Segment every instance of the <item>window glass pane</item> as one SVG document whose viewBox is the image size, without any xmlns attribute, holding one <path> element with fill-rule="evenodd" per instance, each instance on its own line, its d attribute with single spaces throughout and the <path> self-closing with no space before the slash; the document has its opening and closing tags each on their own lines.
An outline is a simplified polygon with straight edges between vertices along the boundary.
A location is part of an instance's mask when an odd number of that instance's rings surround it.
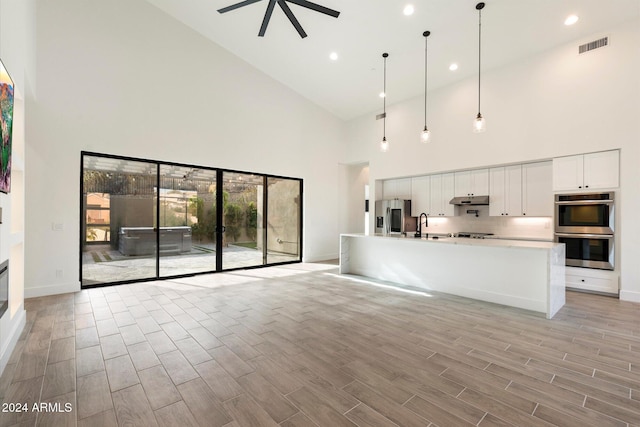
<svg viewBox="0 0 640 427">
<path fill-rule="evenodd" d="M 157 181 L 156 165 L 151 163 L 94 156 L 83 156 L 83 210 L 82 285 L 88 285 L 156 277 L 156 267 L 155 197 Z"/>
<path fill-rule="evenodd" d="M 110 243 L 110 198 L 108 193 L 92 193 L 86 194 L 86 200 L 85 219 L 87 227 L 87 231 L 85 235 L 86 242 L 101 242 Z"/>
<path fill-rule="evenodd" d="M 300 180 L 268 177 L 267 182 L 267 260 L 269 264 L 274 263 L 300 260 L 301 256 L 300 246 L 301 226 L 300 210 L 301 198 L 301 184 Z"/>
<path fill-rule="evenodd" d="M 264 256 L 263 231 L 263 202 L 264 176 L 232 172 L 223 172 L 223 223 L 225 231 L 223 235 L 223 269 L 228 269 L 262 265 L 265 263 Z"/>
<path fill-rule="evenodd" d="M 216 270 L 215 219 L 215 199 L 216 171 L 182 166 L 160 165 L 160 174 L 159 210 L 160 218 L 160 276 L 162 277 L 212 271 Z"/>
</svg>

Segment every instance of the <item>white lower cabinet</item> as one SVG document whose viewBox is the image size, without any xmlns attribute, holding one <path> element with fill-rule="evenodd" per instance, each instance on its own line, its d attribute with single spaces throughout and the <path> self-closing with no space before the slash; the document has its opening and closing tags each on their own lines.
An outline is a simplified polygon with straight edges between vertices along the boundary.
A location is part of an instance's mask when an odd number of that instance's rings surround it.
<svg viewBox="0 0 640 427">
<path fill-rule="evenodd" d="M 619 294 L 619 275 L 612 271 L 601 270 L 575 267 L 566 267 L 566 288 L 570 288 L 608 294 Z"/>
</svg>

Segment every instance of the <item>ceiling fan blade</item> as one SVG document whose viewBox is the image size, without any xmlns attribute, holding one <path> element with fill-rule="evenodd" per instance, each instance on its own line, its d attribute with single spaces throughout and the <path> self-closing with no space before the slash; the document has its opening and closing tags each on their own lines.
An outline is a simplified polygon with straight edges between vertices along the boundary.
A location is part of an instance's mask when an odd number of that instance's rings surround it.
<svg viewBox="0 0 640 427">
<path fill-rule="evenodd" d="M 258 2 L 263 0 L 246 0 L 229 6 L 224 8 L 218 9 L 218 12 L 222 14 L 248 5 Z"/>
<path fill-rule="evenodd" d="M 293 3 L 306 8 L 337 18 L 339 16 L 340 12 L 325 7 L 311 2 L 306 0 L 287 0 L 288 2 Z"/>
<path fill-rule="evenodd" d="M 258 36 L 263 37 L 265 34 L 268 25 L 277 0 L 269 0 L 269 4 L 268 4 L 260 30 Z"/>
<path fill-rule="evenodd" d="M 277 0 L 278 4 L 288 18 L 299 34 L 301 38 L 308 37 L 306 33 L 299 22 L 290 9 L 284 0 Z"/>
</svg>

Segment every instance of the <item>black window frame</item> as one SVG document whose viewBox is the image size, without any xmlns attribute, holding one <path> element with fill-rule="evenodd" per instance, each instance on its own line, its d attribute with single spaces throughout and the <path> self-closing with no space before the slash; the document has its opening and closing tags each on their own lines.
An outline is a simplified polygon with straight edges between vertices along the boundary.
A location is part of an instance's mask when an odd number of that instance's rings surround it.
<svg viewBox="0 0 640 427">
<path fill-rule="evenodd" d="M 160 280 L 166 280 L 210 274 L 256 269 L 275 266 L 301 263 L 303 258 L 304 213 L 304 180 L 300 178 L 258 172 L 239 170 L 166 161 L 125 156 L 87 151 L 80 151 L 79 205 L 80 215 L 79 232 L 79 278 L 82 289 L 90 289 L 124 284 L 139 283 Z M 266 249 L 266 238 L 265 245 L 264 264 L 224 269 L 222 265 L 222 250 L 217 256 L 215 270 L 164 276 L 160 275 L 159 251 L 160 245 L 160 233 L 156 233 L 156 277 L 107 282 L 102 282 L 94 284 L 83 284 L 83 248 L 86 243 L 84 230 L 86 226 L 84 199 L 84 182 L 85 156 L 98 157 L 137 162 L 144 162 L 156 165 L 158 183 L 156 188 L 160 188 L 160 166 L 170 166 L 194 168 L 216 171 L 217 179 L 221 181 L 223 173 L 231 173 L 250 174 L 263 177 L 265 183 L 271 178 L 291 180 L 299 183 L 300 202 L 299 207 L 299 252 L 297 260 L 267 263 Z M 265 225 L 267 220 L 268 196 L 268 190 L 266 184 L 263 189 L 263 199 L 264 219 Z M 216 212 L 217 218 L 217 224 L 222 224 L 222 209 L 218 208 Z M 218 191 L 217 196 L 217 206 L 222 206 L 222 191 Z M 159 214 L 160 198 L 156 204 L 156 218 L 160 218 Z M 268 233 L 265 226 L 262 233 Z M 219 231 L 216 235 L 222 235 Z"/>
</svg>

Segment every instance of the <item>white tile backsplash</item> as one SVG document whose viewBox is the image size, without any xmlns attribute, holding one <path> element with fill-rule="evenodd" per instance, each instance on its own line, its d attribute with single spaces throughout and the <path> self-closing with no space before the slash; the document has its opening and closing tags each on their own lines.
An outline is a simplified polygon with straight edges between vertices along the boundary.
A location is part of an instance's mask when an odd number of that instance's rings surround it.
<svg viewBox="0 0 640 427">
<path fill-rule="evenodd" d="M 429 217 L 429 227 L 425 229 L 423 220 L 422 232 L 435 233 L 456 233 L 461 231 L 491 233 L 502 238 L 517 238 L 528 239 L 553 240 L 553 217 L 489 217 L 489 206 L 466 206 L 464 207 L 456 207 L 457 213 L 455 217 L 440 218 L 436 217 Z M 478 218 L 473 214 L 467 214 L 466 210 L 478 210 Z"/>
</svg>

